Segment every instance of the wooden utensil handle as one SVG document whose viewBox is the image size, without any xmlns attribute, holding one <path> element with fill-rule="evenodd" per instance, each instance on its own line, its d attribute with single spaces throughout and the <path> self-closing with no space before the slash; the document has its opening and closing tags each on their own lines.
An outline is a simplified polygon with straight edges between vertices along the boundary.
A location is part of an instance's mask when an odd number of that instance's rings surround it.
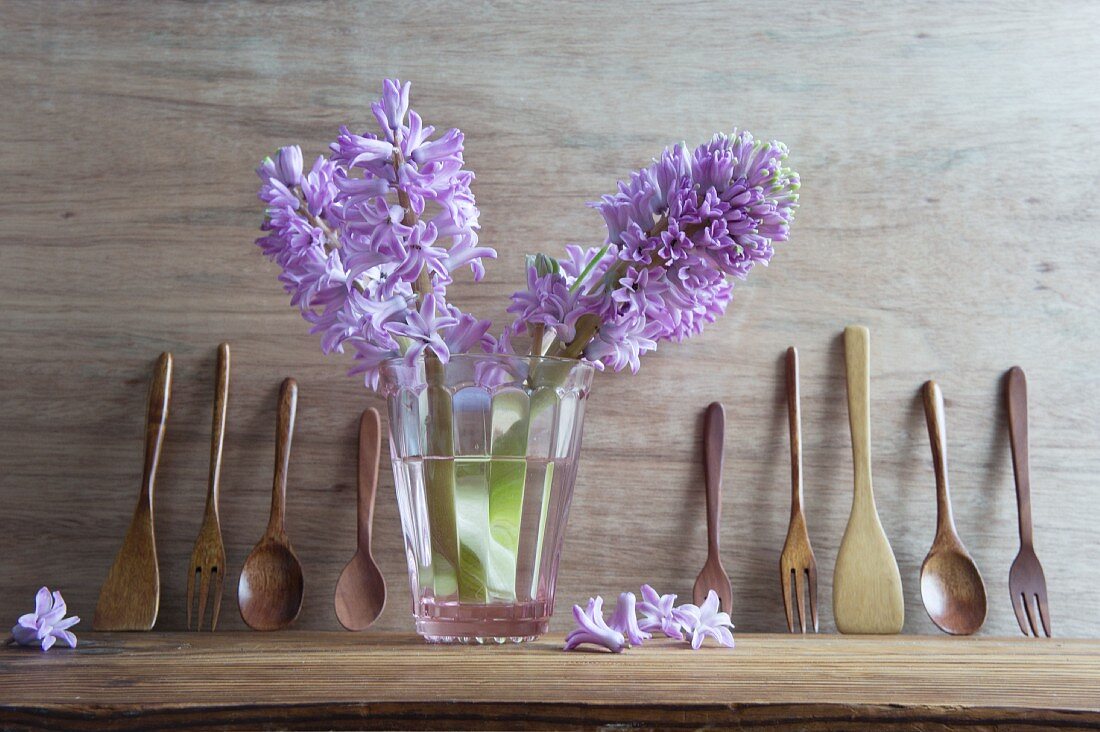
<svg viewBox="0 0 1100 732">
<path fill-rule="evenodd" d="M 936 480 L 937 496 L 937 524 L 939 532 L 954 531 L 954 526 L 949 491 L 946 461 L 946 434 L 943 397 L 938 384 L 930 380 L 925 383 L 922 391 L 926 421 L 930 442 Z"/>
<path fill-rule="evenodd" d="M 145 437 L 143 474 L 139 505 L 152 510 L 155 477 L 166 427 L 170 403 L 173 359 L 169 352 L 163 352 L 156 362 L 153 379 L 149 388 Z"/>
<path fill-rule="evenodd" d="M 799 375 L 799 365 L 797 349 L 792 346 L 787 349 L 786 356 L 786 384 L 790 441 L 792 493 L 791 510 L 793 515 L 800 511 L 803 497 L 802 480 L 801 429 Z"/>
<path fill-rule="evenodd" d="M 227 412 L 229 374 L 230 370 L 230 351 L 228 343 L 221 343 L 218 349 L 215 400 L 214 400 L 207 502 L 207 510 L 218 513 L 220 472 L 222 459 Z"/>
<path fill-rule="evenodd" d="M 296 413 L 298 389 L 296 381 L 292 378 L 285 378 L 280 388 L 277 417 L 275 472 L 273 484 L 271 510 L 267 532 L 268 536 L 285 541 L 285 507 L 287 478 L 291 445 Z"/>
<path fill-rule="evenodd" d="M 704 429 L 705 481 L 708 540 L 708 550 L 710 554 L 717 555 L 719 550 L 719 530 L 721 510 L 721 483 L 723 464 L 724 430 L 725 419 L 723 405 L 717 401 L 709 405 L 706 411 Z"/>
<path fill-rule="evenodd" d="M 871 475 L 869 393 L 869 332 L 866 327 L 853 325 L 845 329 L 845 351 L 848 404 L 854 468 L 854 491 L 857 499 L 873 499 Z"/>
<path fill-rule="evenodd" d="M 1006 395 L 1011 449 L 1015 479 L 1018 509 L 1019 529 L 1021 544 L 1027 546 L 1032 545 L 1032 525 L 1029 472 L 1029 447 L 1027 405 L 1027 386 L 1024 371 L 1016 365 L 1007 372 Z"/>
<path fill-rule="evenodd" d="M 363 551 L 370 552 L 375 499 L 378 480 L 381 449 L 381 424 L 379 412 L 373 408 L 368 408 L 361 415 L 359 435 L 358 471 L 358 546 Z"/>
</svg>

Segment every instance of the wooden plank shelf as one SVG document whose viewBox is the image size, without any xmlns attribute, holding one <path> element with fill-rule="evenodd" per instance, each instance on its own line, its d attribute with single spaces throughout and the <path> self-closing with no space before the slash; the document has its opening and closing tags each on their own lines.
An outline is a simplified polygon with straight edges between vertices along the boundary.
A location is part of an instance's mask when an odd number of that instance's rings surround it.
<svg viewBox="0 0 1100 732">
<path fill-rule="evenodd" d="M 496 647 L 430 646 L 411 636 L 307 632 L 197 634 L 197 633 L 82 634 L 77 650 L 0 649 L 0 728 L 92 729 L 207 728 L 302 728 L 553 729 L 621 725 L 635 727 L 686 728 L 760 725 L 775 729 L 884 729 L 921 726 L 940 729 L 1034 726 L 1077 728 L 1100 725 L 1100 641 L 896 636 L 886 637 L 738 635 L 736 650 L 708 648 L 693 653 L 687 645 L 661 640 L 616 656 L 601 652 L 563 653 L 559 636 L 530 644 Z"/>
</svg>

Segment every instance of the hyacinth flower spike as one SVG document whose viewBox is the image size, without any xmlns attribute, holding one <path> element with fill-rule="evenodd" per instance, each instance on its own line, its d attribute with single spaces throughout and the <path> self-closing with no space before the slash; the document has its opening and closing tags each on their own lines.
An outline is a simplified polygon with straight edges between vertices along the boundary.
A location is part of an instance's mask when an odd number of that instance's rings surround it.
<svg viewBox="0 0 1100 732">
<path fill-rule="evenodd" d="M 707 636 L 713 637 L 719 644 L 728 647 L 734 647 L 734 639 L 732 633 L 733 626 L 729 613 L 719 611 L 719 600 L 717 594 L 711 589 L 702 605 L 685 604 L 677 608 L 674 612 L 681 625 L 690 635 L 692 648 L 698 650 Z"/>
<path fill-rule="evenodd" d="M 582 644 L 588 644 L 601 646 L 614 653 L 621 653 L 627 643 L 623 633 L 608 626 L 604 619 L 602 610 L 603 598 L 599 596 L 590 599 L 586 608 L 582 609 L 580 605 L 573 605 L 573 614 L 578 627 L 568 634 L 563 650 L 569 651 L 574 650 Z"/>
</svg>

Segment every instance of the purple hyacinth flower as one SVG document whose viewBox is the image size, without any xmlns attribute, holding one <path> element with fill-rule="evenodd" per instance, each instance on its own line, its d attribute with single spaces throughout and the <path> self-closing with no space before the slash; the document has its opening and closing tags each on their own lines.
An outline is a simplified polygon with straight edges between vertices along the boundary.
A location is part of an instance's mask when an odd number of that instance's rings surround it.
<svg viewBox="0 0 1100 732">
<path fill-rule="evenodd" d="M 615 610 L 609 622 L 609 627 L 622 633 L 631 646 L 640 645 L 651 638 L 651 634 L 640 629 L 636 613 L 636 596 L 631 592 L 622 592 L 619 597 Z"/>
<path fill-rule="evenodd" d="M 78 638 L 68 629 L 80 622 L 80 618 L 76 616 L 65 618 L 67 608 L 60 592 L 51 592 L 44 586 L 37 592 L 35 612 L 22 615 L 11 631 L 15 642 L 21 645 L 40 645 L 42 651 L 48 651 L 59 638 L 71 648 L 76 648 Z"/>
<path fill-rule="evenodd" d="M 586 610 L 579 605 L 573 605 L 573 614 L 578 626 L 568 634 L 563 650 L 571 651 L 583 644 L 588 644 L 601 646 L 614 653 L 620 653 L 624 648 L 626 641 L 623 633 L 608 626 L 603 616 L 603 598 L 598 596 L 589 600 Z"/>
<path fill-rule="evenodd" d="M 440 307 L 440 303 L 434 294 L 429 294 L 424 299 L 419 311 L 409 310 L 406 323 L 388 323 L 385 328 L 391 335 L 408 338 L 412 343 L 405 355 L 407 362 L 411 364 L 426 350 L 431 350 L 445 365 L 449 360 L 450 352 L 442 331 L 459 323 L 458 318 Z"/>
<path fill-rule="evenodd" d="M 303 155 L 300 147 L 295 145 L 281 147 L 277 152 L 274 162 L 277 179 L 288 187 L 298 185 L 301 179 L 303 167 Z"/>
<path fill-rule="evenodd" d="M 678 640 L 683 640 L 684 636 L 681 627 L 680 621 L 675 612 L 675 602 L 677 598 L 676 594 L 660 595 L 651 585 L 646 584 L 641 587 L 642 602 L 637 604 L 637 609 L 643 616 L 639 622 L 639 628 L 644 631 L 661 632 L 666 636 Z"/>
<path fill-rule="evenodd" d="M 728 613 L 719 611 L 719 600 L 715 590 L 710 590 L 702 606 L 690 604 L 681 605 L 674 611 L 677 618 L 683 627 L 690 635 L 692 648 L 698 650 L 707 636 L 713 637 L 719 644 L 728 647 L 734 647 L 734 639 L 731 631 L 734 627 Z"/>
</svg>

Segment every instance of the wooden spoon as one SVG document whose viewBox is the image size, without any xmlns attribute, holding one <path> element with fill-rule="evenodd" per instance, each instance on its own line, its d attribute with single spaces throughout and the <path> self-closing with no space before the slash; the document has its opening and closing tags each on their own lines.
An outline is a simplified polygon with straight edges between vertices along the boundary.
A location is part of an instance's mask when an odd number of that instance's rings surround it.
<svg viewBox="0 0 1100 732">
<path fill-rule="evenodd" d="M 721 403 L 714 402 L 706 409 L 704 429 L 705 479 L 708 542 L 708 553 L 704 566 L 698 576 L 693 589 L 693 603 L 701 606 L 711 589 L 717 593 L 722 611 L 730 612 L 732 608 L 732 586 L 729 578 L 721 563 L 719 545 L 719 532 L 721 509 L 721 479 L 723 463 L 724 429 L 724 409 Z"/>
<path fill-rule="evenodd" d="M 956 635 L 968 635 L 977 631 L 985 621 L 987 608 L 986 591 L 980 572 L 958 536 L 953 519 L 948 483 L 946 461 L 946 434 L 942 393 L 935 381 L 927 381 L 923 387 L 924 407 L 935 469 L 937 492 L 937 530 L 934 542 L 921 567 L 921 593 L 925 608 L 933 622 L 943 631 Z"/>
<path fill-rule="evenodd" d="M 238 599 L 241 616 L 247 625 L 256 630 L 276 630 L 286 627 L 296 619 L 301 609 L 304 593 L 304 580 L 301 565 L 291 546 L 284 527 L 287 474 L 292 436 L 296 411 L 297 385 L 294 379 L 288 378 L 281 384 L 277 420 L 275 472 L 269 523 L 265 533 L 247 558 L 241 572 L 238 590 Z"/>
<path fill-rule="evenodd" d="M 371 548 L 372 525 L 381 449 L 381 426 L 379 412 L 370 407 L 361 414 L 359 436 L 358 477 L 358 536 L 357 551 L 345 567 L 338 581 L 335 593 L 335 609 L 339 622 L 348 630 L 357 631 L 366 629 L 377 619 L 385 606 L 386 588 L 384 579 L 372 555 Z"/>
<path fill-rule="evenodd" d="M 159 571 L 156 552 L 154 524 L 154 483 L 169 410 L 172 378 L 172 355 L 166 352 L 158 358 L 148 395 L 143 474 L 139 497 L 127 534 L 101 589 L 93 620 L 93 629 L 101 631 L 149 631 L 155 626 L 159 608 Z"/>
<path fill-rule="evenodd" d="M 854 464 L 854 491 L 852 509 L 838 554 L 834 571 L 833 610 L 838 630 L 843 633 L 888 634 L 901 632 L 904 622 L 904 601 L 898 565 L 877 513 L 871 479 L 869 387 L 869 331 L 864 326 L 850 326 L 844 330 L 849 414 Z"/>
</svg>

